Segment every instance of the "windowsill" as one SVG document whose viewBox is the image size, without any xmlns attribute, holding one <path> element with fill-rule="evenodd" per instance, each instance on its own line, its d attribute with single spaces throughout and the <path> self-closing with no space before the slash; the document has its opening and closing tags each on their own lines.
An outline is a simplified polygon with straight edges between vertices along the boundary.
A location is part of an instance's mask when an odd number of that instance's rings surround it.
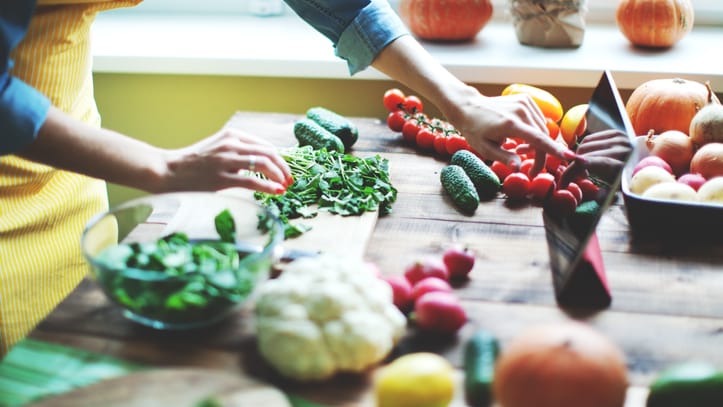
<svg viewBox="0 0 723 407">
<path fill-rule="evenodd" d="M 264 18 L 245 16 L 140 15 L 127 12 L 101 14 L 93 28 L 94 71 L 102 73 L 144 73 L 316 78 L 350 78 L 345 62 L 334 56 L 331 43 L 294 15 Z M 619 88 L 631 89 L 652 78 L 681 77 L 702 82 L 709 81 L 714 89 L 723 91 L 723 73 L 711 59 L 723 40 L 723 28 L 698 27 L 673 48 L 663 51 L 646 51 L 633 48 L 615 26 L 588 25 L 582 47 L 575 49 L 546 49 L 519 45 L 511 23 L 506 21 L 493 21 L 485 27 L 474 42 L 462 44 L 436 44 L 423 42 L 424 47 L 453 73 L 467 83 L 503 84 L 523 82 L 544 86 L 592 87 L 596 84 L 603 69 L 610 70 Z M 350 77 L 354 79 L 389 79 L 384 75 L 371 68 Z"/>
</svg>

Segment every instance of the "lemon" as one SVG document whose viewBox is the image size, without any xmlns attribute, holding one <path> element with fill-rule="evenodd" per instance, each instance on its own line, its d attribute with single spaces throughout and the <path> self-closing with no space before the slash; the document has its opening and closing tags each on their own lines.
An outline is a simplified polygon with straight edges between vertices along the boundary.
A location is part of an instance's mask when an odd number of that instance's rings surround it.
<svg viewBox="0 0 723 407">
<path fill-rule="evenodd" d="M 455 387 L 454 368 L 446 359 L 437 354 L 426 352 L 418 352 L 405 355 L 400 357 L 381 369 L 375 380 L 375 394 L 378 407 L 441 407 L 448 406 L 453 398 Z"/>
</svg>

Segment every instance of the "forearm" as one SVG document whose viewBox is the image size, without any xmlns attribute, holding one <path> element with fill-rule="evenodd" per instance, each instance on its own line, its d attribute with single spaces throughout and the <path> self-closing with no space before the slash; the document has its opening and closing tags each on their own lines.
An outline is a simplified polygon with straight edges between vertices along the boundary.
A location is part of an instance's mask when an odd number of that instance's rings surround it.
<svg viewBox="0 0 723 407">
<path fill-rule="evenodd" d="M 93 127 L 71 118 L 56 108 L 51 108 L 45 121 L 40 129 L 36 140 L 23 151 L 18 153 L 22 157 L 59 168 L 84 174 L 93 177 L 151 192 L 161 190 L 162 179 L 166 169 L 166 161 L 162 150 L 140 141 L 109 130 Z"/>
<path fill-rule="evenodd" d="M 479 95 L 477 90 L 465 84 L 453 75 L 435 59 L 411 36 L 402 36 L 394 41 L 382 51 L 372 63 L 373 67 L 412 89 L 431 102 L 450 120 L 455 121 L 462 113 L 459 103 L 471 96 Z"/>
</svg>

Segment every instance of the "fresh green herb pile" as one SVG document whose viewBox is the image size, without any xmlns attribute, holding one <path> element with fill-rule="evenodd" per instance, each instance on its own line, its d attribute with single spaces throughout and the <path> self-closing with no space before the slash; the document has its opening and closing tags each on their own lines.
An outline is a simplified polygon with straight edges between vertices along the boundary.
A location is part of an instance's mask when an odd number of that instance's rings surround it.
<svg viewBox="0 0 723 407">
<path fill-rule="evenodd" d="M 177 232 L 161 238 L 154 242 L 121 244 L 109 247 L 99 254 L 97 260 L 107 272 L 97 274 L 98 281 L 114 300 L 139 316 L 168 323 L 201 324 L 217 319 L 232 305 L 238 303 L 250 294 L 256 280 L 256 271 L 239 267 L 244 254 L 238 252 L 234 242 L 235 236 L 235 223 L 229 211 L 225 209 L 215 217 L 215 226 L 221 240 L 207 241 L 190 241 L 185 233 Z"/>
<path fill-rule="evenodd" d="M 295 181 L 283 195 L 274 195 L 258 192 L 254 194 L 255 198 L 268 208 L 270 212 L 279 218 L 285 226 L 285 238 L 296 237 L 310 228 L 302 224 L 292 224 L 289 220 L 314 217 L 320 211 L 327 211 L 344 216 L 359 215 L 367 211 L 378 211 L 382 215 L 390 213 L 392 204 L 396 199 L 397 191 L 390 182 L 388 160 L 382 158 L 378 155 L 363 158 L 324 149 L 314 150 L 310 145 L 287 149 L 281 154 L 289 164 Z M 267 231 L 269 219 L 261 217 L 260 228 Z"/>
</svg>

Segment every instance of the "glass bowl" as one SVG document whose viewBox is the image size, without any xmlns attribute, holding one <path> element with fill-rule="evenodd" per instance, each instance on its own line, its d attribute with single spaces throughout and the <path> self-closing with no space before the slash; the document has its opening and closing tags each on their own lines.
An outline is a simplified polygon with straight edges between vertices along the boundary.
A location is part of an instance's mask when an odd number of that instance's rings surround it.
<svg viewBox="0 0 723 407">
<path fill-rule="evenodd" d="M 271 268 L 281 255 L 283 238 L 283 227 L 280 221 L 254 200 L 220 193 L 186 192 L 151 195 L 129 201 L 91 219 L 83 232 L 81 243 L 83 253 L 91 267 L 92 275 L 110 300 L 122 308 L 125 316 L 134 321 L 156 329 L 171 330 L 191 329 L 214 324 L 236 312 L 245 302 L 259 283 L 268 278 Z M 265 219 L 265 231 L 259 231 L 259 219 Z M 235 229 L 235 236 L 227 231 Z"/>
</svg>

